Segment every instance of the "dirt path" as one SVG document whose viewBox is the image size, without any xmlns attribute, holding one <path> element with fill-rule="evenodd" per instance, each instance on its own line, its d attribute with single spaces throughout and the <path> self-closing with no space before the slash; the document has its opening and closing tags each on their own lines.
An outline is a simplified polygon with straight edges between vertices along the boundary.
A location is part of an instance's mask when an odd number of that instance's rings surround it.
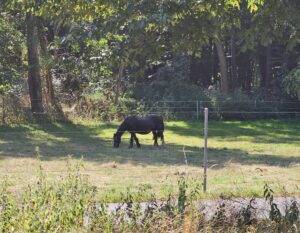
<svg viewBox="0 0 300 233">
<path fill-rule="evenodd" d="M 242 208 L 246 208 L 249 204 L 251 199 L 249 198 L 233 198 L 231 199 L 224 199 L 208 200 L 204 200 L 196 202 L 196 206 L 204 215 L 206 219 L 211 219 L 219 207 L 224 208 L 226 214 L 232 214 L 236 213 L 242 209 Z M 252 212 L 254 217 L 261 219 L 268 218 L 270 210 L 270 203 L 263 198 L 256 198 L 251 202 L 251 206 Z M 297 202 L 298 209 L 300 209 L 300 197 L 275 197 L 273 202 L 276 204 L 282 214 L 285 215 L 287 209 L 291 204 L 293 200 Z M 127 207 L 124 204 L 121 208 L 119 203 L 111 203 L 106 206 L 109 213 L 115 213 L 119 207 L 123 210 Z M 151 203 L 144 202 L 139 204 L 143 213 L 145 210 Z M 165 204 L 165 202 L 160 202 L 159 205 Z"/>
</svg>

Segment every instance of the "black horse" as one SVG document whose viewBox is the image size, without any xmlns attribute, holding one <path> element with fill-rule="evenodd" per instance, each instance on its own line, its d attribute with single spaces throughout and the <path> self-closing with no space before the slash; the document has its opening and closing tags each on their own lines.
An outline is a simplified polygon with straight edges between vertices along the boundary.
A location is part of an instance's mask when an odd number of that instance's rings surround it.
<svg viewBox="0 0 300 233">
<path fill-rule="evenodd" d="M 116 132 L 113 137 L 113 144 L 115 148 L 118 148 L 121 142 L 121 137 L 125 131 L 127 131 L 132 134 L 131 135 L 129 148 L 133 148 L 133 140 L 135 140 L 137 147 L 140 148 L 140 144 L 138 139 L 136 135 L 136 133 L 141 134 L 147 134 L 151 132 L 153 133 L 154 145 L 158 147 L 158 143 L 157 141 L 158 137 L 160 137 L 163 145 L 164 143 L 164 134 L 163 136 L 164 126 L 163 119 L 161 116 L 155 115 L 149 115 L 143 118 L 140 118 L 136 116 L 130 116 L 125 119 L 121 124 Z"/>
</svg>

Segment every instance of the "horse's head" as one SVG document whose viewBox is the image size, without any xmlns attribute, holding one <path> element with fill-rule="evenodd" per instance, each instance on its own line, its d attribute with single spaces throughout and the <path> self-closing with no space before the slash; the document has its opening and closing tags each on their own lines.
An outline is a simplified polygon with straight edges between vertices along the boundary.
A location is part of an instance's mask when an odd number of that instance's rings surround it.
<svg viewBox="0 0 300 233">
<path fill-rule="evenodd" d="M 117 133 L 115 133 L 113 137 L 113 146 L 116 148 L 118 148 L 121 142 L 121 135 Z"/>
</svg>

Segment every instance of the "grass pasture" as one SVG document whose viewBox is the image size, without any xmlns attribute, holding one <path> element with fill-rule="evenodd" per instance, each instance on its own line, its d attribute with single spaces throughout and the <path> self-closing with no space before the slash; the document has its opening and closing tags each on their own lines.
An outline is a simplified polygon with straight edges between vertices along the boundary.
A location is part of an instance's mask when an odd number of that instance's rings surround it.
<svg viewBox="0 0 300 233">
<path fill-rule="evenodd" d="M 112 202 L 120 201 L 122 195 L 128 188 L 131 192 L 148 191 L 139 197 L 144 200 L 149 199 L 152 192 L 160 198 L 165 199 L 169 193 L 176 193 L 178 176 L 185 176 L 191 187 L 201 186 L 202 177 L 203 141 L 203 124 L 199 122 L 167 122 L 165 135 L 166 145 L 162 148 L 153 148 L 151 135 L 138 136 L 142 145 L 141 149 L 128 149 L 129 139 L 129 134 L 125 134 L 120 148 L 112 148 L 112 136 L 119 123 L 105 123 L 80 121 L 65 123 L 55 123 L 0 126 L 0 179 L 7 177 L 11 190 L 17 192 L 35 180 L 40 164 L 50 180 L 66 175 L 67 156 L 71 156 L 74 161 L 83 159 L 82 173 L 88 175 L 91 183 L 99 188 L 98 199 Z M 271 185 L 277 195 L 281 195 L 286 192 L 300 196 L 300 120 L 264 120 L 247 122 L 233 121 L 224 122 L 218 121 L 209 122 L 209 150 L 208 191 L 203 197 L 213 198 L 221 195 L 226 196 L 262 196 L 263 185 L 267 183 Z M 188 161 L 185 165 L 184 153 Z"/>
</svg>

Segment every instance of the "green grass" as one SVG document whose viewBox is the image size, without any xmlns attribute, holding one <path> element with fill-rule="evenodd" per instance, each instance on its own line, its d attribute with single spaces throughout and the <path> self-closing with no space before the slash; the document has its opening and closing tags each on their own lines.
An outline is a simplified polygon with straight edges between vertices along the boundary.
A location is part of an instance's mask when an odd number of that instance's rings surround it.
<svg viewBox="0 0 300 233">
<path fill-rule="evenodd" d="M 167 146 L 157 149 L 152 146 L 152 135 L 138 135 L 142 145 L 141 149 L 128 149 L 129 139 L 129 134 L 125 134 L 120 148 L 112 148 L 112 136 L 118 126 L 118 123 L 103 123 L 87 121 L 75 121 L 71 123 L 36 124 L 0 126 L 0 179 L 8 175 L 11 190 L 17 191 L 33 181 L 40 165 L 44 168 L 50 178 L 55 179 L 66 174 L 66 158 L 70 155 L 75 161 L 83 158 L 84 162 L 83 174 L 87 174 L 93 184 L 99 188 L 98 198 L 108 201 L 119 201 L 122 195 L 128 188 L 133 192 L 137 192 L 142 189 L 147 190 L 149 194 L 154 193 L 160 198 L 165 199 L 169 193 L 177 190 L 177 181 L 179 176 L 185 176 L 192 187 L 201 185 L 203 171 L 202 167 L 203 153 L 203 124 L 199 122 L 167 122 L 165 136 Z M 213 166 L 208 171 L 208 191 L 203 197 L 215 198 L 221 195 L 226 196 L 261 196 L 264 183 L 270 183 L 279 195 L 285 192 L 300 194 L 300 120 L 265 120 L 248 122 L 232 121 L 225 122 L 217 121 L 209 122 L 209 166 Z M 188 166 L 184 161 L 184 152 L 187 156 Z M 148 200 L 149 196 L 144 196 L 140 198 Z"/>
</svg>

